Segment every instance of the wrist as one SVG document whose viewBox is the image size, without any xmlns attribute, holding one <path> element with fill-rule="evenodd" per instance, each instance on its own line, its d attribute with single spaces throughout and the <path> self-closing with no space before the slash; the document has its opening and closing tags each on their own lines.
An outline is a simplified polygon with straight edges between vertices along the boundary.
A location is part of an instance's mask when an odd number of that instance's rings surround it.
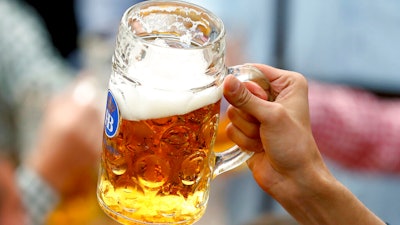
<svg viewBox="0 0 400 225">
<path fill-rule="evenodd" d="M 59 202 L 60 198 L 56 191 L 39 175 L 34 171 L 29 168 L 25 167 L 19 167 L 17 171 L 16 176 L 17 184 L 22 196 L 22 201 L 25 208 L 29 217 L 29 221 L 33 224 L 44 224 L 46 219 L 48 215 L 56 206 Z"/>
<path fill-rule="evenodd" d="M 63 182 L 63 178 L 66 177 L 61 173 L 63 173 L 63 169 L 58 169 L 56 164 L 53 164 L 52 161 L 48 160 L 42 161 L 33 159 L 33 160 L 27 162 L 26 165 L 27 170 L 29 170 L 33 171 L 54 190 L 58 193 L 62 193 Z"/>
<path fill-rule="evenodd" d="M 285 182 L 280 185 L 281 187 L 277 187 L 277 191 L 273 193 L 273 197 L 301 224 L 330 224 L 325 222 L 323 218 L 318 218 L 324 216 L 323 211 L 325 207 L 329 209 L 329 204 L 332 202 L 328 199 L 333 195 L 332 191 L 336 189 L 338 184 L 336 180 L 324 166 L 307 170 L 306 169 L 293 175 L 286 177 Z"/>
</svg>

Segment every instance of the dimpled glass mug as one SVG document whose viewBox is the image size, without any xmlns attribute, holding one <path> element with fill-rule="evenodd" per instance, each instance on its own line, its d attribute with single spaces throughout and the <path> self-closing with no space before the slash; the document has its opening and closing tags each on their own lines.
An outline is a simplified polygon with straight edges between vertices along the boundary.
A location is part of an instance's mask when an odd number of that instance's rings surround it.
<svg viewBox="0 0 400 225">
<path fill-rule="evenodd" d="M 97 191 L 98 200 L 101 207 L 106 213 L 117 221 L 124 224 L 192 224 L 201 218 L 205 211 L 209 195 L 210 182 L 216 175 L 239 166 L 252 155 L 241 150 L 236 146 L 226 151 L 217 153 L 213 152 L 218 123 L 222 93 L 222 84 L 225 76 L 231 73 L 236 75 L 243 81 L 251 80 L 257 82 L 268 92 L 269 84 L 260 71 L 250 66 L 236 66 L 228 69 L 224 64 L 225 46 L 225 31 L 222 21 L 206 9 L 192 4 L 179 1 L 157 1 L 143 1 L 131 7 L 123 15 L 118 32 L 106 107 L 102 156 Z"/>
</svg>

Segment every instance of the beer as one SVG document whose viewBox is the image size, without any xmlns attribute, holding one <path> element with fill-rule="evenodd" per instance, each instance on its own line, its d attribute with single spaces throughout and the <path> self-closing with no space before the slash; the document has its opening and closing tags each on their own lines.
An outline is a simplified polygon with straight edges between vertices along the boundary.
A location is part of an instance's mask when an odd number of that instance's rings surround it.
<svg viewBox="0 0 400 225">
<path fill-rule="evenodd" d="M 157 223 L 190 221 L 195 220 L 203 214 L 205 207 L 209 183 L 214 160 L 211 150 L 215 137 L 220 101 L 184 115 L 141 121 L 129 121 L 122 118 L 118 135 L 113 138 L 104 137 L 102 160 L 104 170 L 101 179 L 99 193 L 105 207 L 133 219 Z"/>
<path fill-rule="evenodd" d="M 125 78 L 117 74 L 113 74 L 110 83 L 110 91 L 108 95 L 101 163 L 101 172 L 98 187 L 98 196 L 101 206 L 108 215 L 125 224 L 133 224 L 137 221 L 152 223 L 168 223 L 191 224 L 202 216 L 205 211 L 215 158 L 212 148 L 216 137 L 221 101 L 221 87 L 209 87 L 197 92 L 180 90 L 169 94 L 157 94 L 157 98 L 152 99 L 152 94 L 163 91 L 136 86 Z M 132 109 L 131 104 L 140 101 L 140 109 Z M 173 97 L 174 105 L 168 103 L 167 97 Z M 108 133 L 109 129 L 116 133 Z M 142 101 L 138 100 L 140 94 Z"/>
</svg>

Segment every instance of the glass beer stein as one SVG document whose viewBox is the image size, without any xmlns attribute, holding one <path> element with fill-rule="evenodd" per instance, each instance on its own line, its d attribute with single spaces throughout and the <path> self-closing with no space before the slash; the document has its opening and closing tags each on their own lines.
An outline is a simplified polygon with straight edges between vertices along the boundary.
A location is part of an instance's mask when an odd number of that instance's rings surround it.
<svg viewBox="0 0 400 225">
<path fill-rule="evenodd" d="M 193 224 L 204 214 L 208 199 L 211 180 L 220 173 L 235 168 L 252 156 L 235 146 L 226 151 L 215 153 L 213 149 L 219 120 L 223 81 L 226 74 L 234 73 L 242 80 L 255 80 L 267 91 L 269 83 L 258 70 L 250 66 L 239 66 L 228 68 L 224 65 L 225 43 L 225 31 L 222 21 L 206 9 L 192 4 L 179 1 L 153 1 L 141 2 L 129 8 L 123 15 L 118 32 L 108 92 L 105 117 L 103 145 L 97 193 L 99 204 L 106 214 L 123 224 Z"/>
</svg>

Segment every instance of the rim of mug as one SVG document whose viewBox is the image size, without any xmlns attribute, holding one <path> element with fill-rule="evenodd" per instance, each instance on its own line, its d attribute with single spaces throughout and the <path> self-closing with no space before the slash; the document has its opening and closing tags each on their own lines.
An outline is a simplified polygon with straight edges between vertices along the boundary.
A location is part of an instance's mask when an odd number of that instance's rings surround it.
<svg viewBox="0 0 400 225">
<path fill-rule="evenodd" d="M 211 20 L 216 22 L 214 23 L 219 25 L 220 29 L 217 37 L 211 41 L 207 42 L 203 45 L 196 46 L 192 46 L 189 48 L 182 48 L 182 50 L 186 50 L 199 49 L 207 48 L 220 41 L 225 37 L 226 33 L 225 26 L 221 18 L 214 13 L 207 9 L 197 4 L 179 0 L 150 0 L 152 1 L 147 0 L 133 5 L 128 8 L 124 13 L 120 22 L 126 26 L 129 26 L 127 22 L 132 12 L 136 9 L 144 8 L 143 6 L 153 5 L 156 3 L 174 3 L 180 5 L 189 7 L 197 11 L 201 11 L 208 15 Z M 140 36 L 136 35 L 132 32 L 129 33 L 137 38 L 139 38 L 147 44 L 151 45 L 155 45 L 154 42 L 146 40 Z M 156 46 L 163 47 L 158 45 Z"/>
</svg>

